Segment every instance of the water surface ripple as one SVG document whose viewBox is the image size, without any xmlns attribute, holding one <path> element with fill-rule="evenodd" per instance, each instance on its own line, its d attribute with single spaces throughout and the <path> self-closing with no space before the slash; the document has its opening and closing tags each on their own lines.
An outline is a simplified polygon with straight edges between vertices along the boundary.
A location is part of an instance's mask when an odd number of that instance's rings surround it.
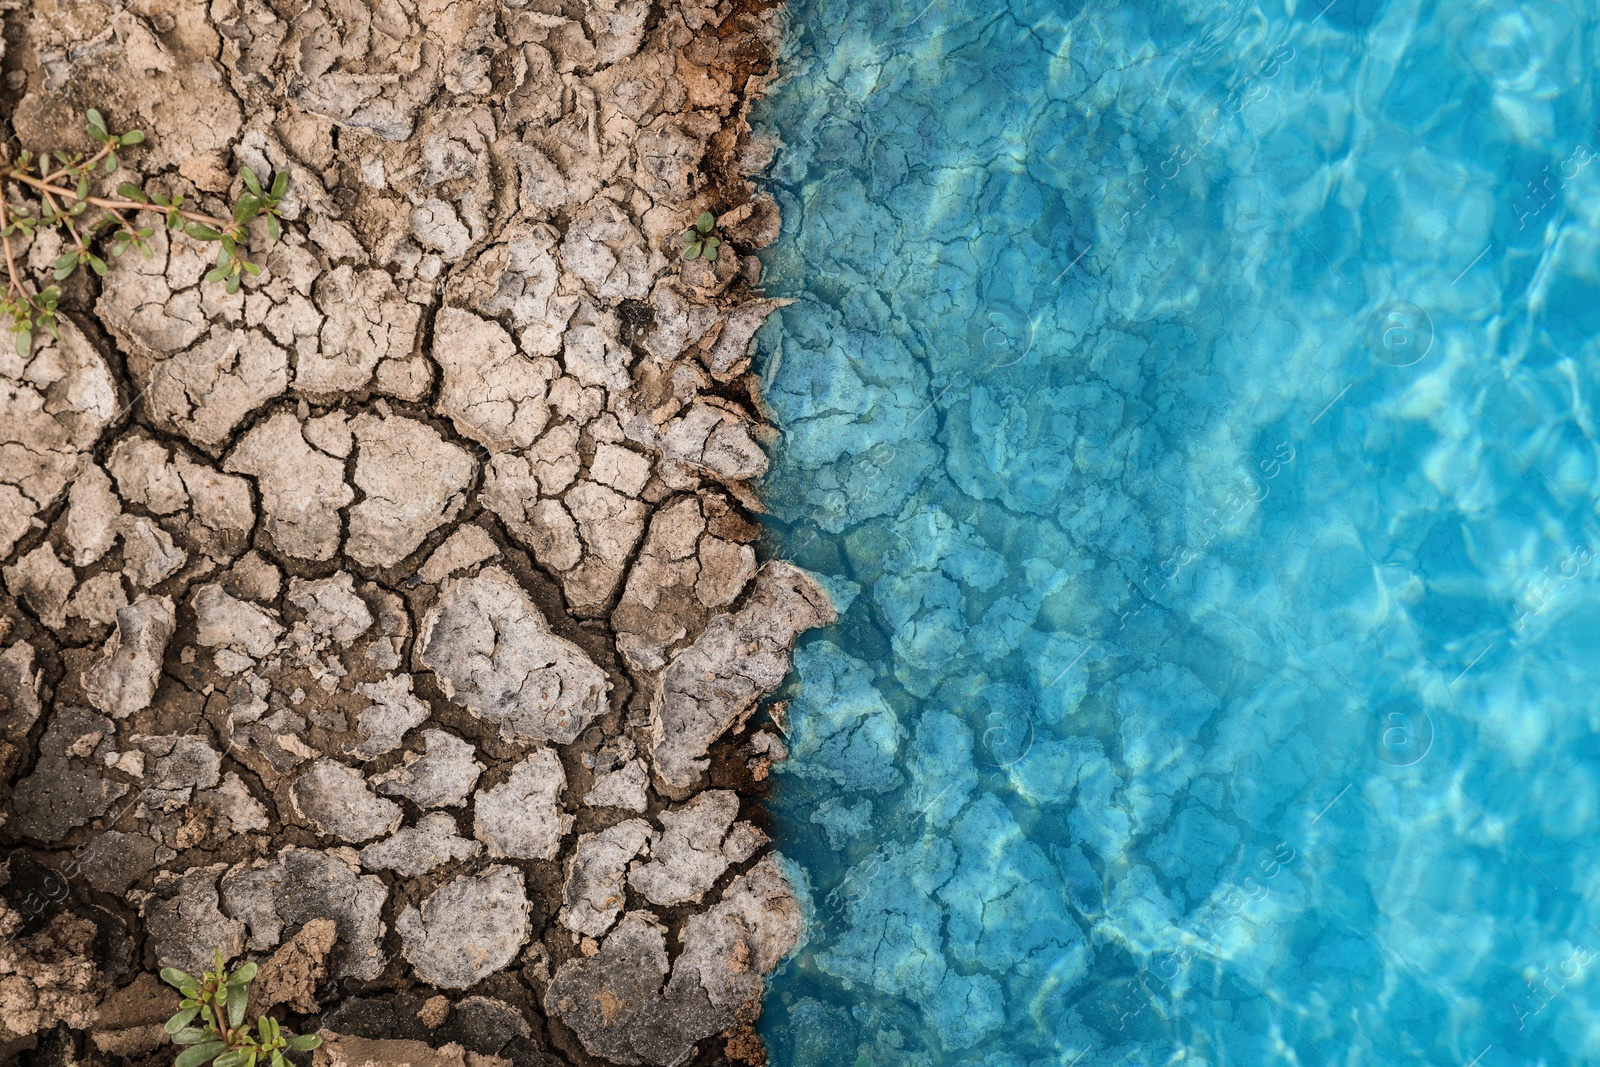
<svg viewBox="0 0 1600 1067">
<path fill-rule="evenodd" d="M 793 752 L 775 788 L 779 844 L 811 886 L 812 939 L 773 981 L 764 1022 L 779 1067 L 1164 1064 L 1600 1064 L 1600 871 L 1595 864 L 1600 786 L 1600 560 L 1595 414 L 1600 303 L 1596 0 L 1120 2 L 1074 10 L 1059 2 L 791 0 L 786 76 L 756 118 L 782 146 L 768 186 L 783 208 L 784 234 L 767 255 L 766 292 L 796 298 L 760 334 L 758 367 L 782 433 L 766 488 L 775 547 L 828 581 L 843 617 L 797 650 L 786 718 Z"/>
</svg>

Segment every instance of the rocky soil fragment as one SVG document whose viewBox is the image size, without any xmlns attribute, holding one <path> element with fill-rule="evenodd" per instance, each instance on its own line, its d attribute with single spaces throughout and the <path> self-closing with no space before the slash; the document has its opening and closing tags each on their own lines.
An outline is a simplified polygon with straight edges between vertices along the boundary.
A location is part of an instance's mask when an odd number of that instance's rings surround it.
<svg viewBox="0 0 1600 1067">
<path fill-rule="evenodd" d="M 435 673 L 446 695 L 478 717 L 498 725 L 506 740 L 572 742 L 604 709 L 608 680 L 580 648 L 553 633 L 541 612 L 505 569 L 491 565 L 475 577 L 448 580 L 438 603 L 423 620 L 419 640 L 421 662 Z"/>
<path fill-rule="evenodd" d="M 509 963 L 526 942 L 530 934 L 529 907 L 522 873 L 514 868 L 496 864 L 477 874 L 454 879 L 427 897 L 419 908 L 408 907 L 396 921 L 406 958 L 423 980 L 447 989 L 466 988 Z"/>
<path fill-rule="evenodd" d="M 370 870 L 392 870 L 407 878 L 414 879 L 448 863 L 472 858 L 483 852 L 483 845 L 476 841 L 459 837 L 455 819 L 441 813 L 433 813 L 422 818 L 415 827 L 404 828 L 385 840 L 365 847 L 361 853 L 361 863 Z"/>
<path fill-rule="evenodd" d="M 474 758 L 475 750 L 472 745 L 443 730 L 431 729 L 424 732 L 425 754 L 407 753 L 405 765 L 372 779 L 382 795 L 405 797 L 422 808 L 461 807 L 485 768 Z"/>
<path fill-rule="evenodd" d="M 254 952 L 278 946 L 286 929 L 296 929 L 316 919 L 332 919 L 337 935 L 330 968 L 334 977 L 370 980 L 378 976 L 384 961 L 380 940 L 386 928 L 380 916 L 388 893 L 382 881 L 370 875 L 360 875 L 356 855 L 346 848 L 323 851 L 289 847 L 274 862 L 235 866 L 221 880 L 221 890 L 228 912 L 249 924 L 249 946 Z"/>
<path fill-rule="evenodd" d="M 738 796 L 727 789 L 703 792 L 679 810 L 662 812 L 660 819 L 664 831 L 652 844 L 652 859 L 635 864 L 629 878 L 630 884 L 653 904 L 668 906 L 699 900 L 729 866 L 747 860 L 768 838 L 748 823 L 733 824 L 739 808 Z"/>
<path fill-rule="evenodd" d="M 475 794 L 474 835 L 488 846 L 489 856 L 531 859 L 550 859 L 556 855 L 562 837 L 572 828 L 573 817 L 562 812 L 561 795 L 567 783 L 559 759 L 551 749 L 540 749 L 516 765 L 505 783 Z"/>
<path fill-rule="evenodd" d="M 757 701 L 780 684 L 790 668 L 789 650 L 799 632 L 833 621 L 833 611 L 826 593 L 802 571 L 784 562 L 771 562 L 758 571 L 749 601 L 738 612 L 717 617 L 691 646 L 678 654 L 664 671 L 651 708 L 651 731 L 655 772 L 670 790 L 684 790 L 694 785 L 708 764 L 706 755 L 712 743 L 754 711 Z"/>
</svg>

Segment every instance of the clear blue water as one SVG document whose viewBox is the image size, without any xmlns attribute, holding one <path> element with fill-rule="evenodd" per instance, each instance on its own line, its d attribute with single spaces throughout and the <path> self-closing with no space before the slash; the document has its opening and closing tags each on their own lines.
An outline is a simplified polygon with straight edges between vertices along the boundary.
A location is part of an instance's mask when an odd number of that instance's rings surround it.
<svg viewBox="0 0 1600 1067">
<path fill-rule="evenodd" d="M 779 843 L 811 885 L 811 940 L 772 981 L 764 1023 L 779 1067 L 1167 1064 L 1600 1064 L 1600 517 L 1596 517 L 1600 213 L 1596 0 L 1141 2 L 1084 7 L 1038 2 L 791 0 L 786 76 L 757 117 L 784 144 L 768 186 L 782 205 L 785 232 L 768 254 L 767 293 L 797 298 L 759 335 L 759 369 L 783 432 L 767 487 L 777 549 L 827 579 L 844 611 L 839 624 L 804 640 L 787 694 L 793 755 L 775 789 Z"/>
</svg>

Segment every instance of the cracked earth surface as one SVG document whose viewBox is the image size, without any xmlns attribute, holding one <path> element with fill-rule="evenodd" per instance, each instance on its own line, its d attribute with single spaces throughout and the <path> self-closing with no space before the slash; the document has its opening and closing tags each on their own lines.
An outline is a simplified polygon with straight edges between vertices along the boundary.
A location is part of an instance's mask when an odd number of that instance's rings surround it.
<svg viewBox="0 0 1600 1067">
<path fill-rule="evenodd" d="M 263 963 L 252 1003 L 325 1038 L 320 1065 L 680 1064 L 762 1059 L 751 1029 L 766 975 L 801 939 L 802 905 L 764 831 L 759 793 L 784 740 L 754 712 L 785 675 L 796 635 L 833 617 L 823 590 L 792 565 L 758 561 L 753 481 L 765 471 L 765 428 L 747 349 L 775 302 L 761 296 L 757 250 L 777 237 L 777 208 L 746 185 L 776 147 L 751 138 L 746 112 L 772 75 L 780 12 L 749 0 L 654 5 L 646 0 L 8 0 L 4 14 L 0 123 L 15 149 L 80 150 L 85 108 L 149 135 L 114 177 L 224 213 L 242 167 L 290 174 L 282 241 L 259 243 L 264 272 L 233 295 L 203 282 L 205 251 L 157 231 L 152 259 L 131 255 L 65 286 L 60 339 L 0 357 L 0 836 L 0 1059 L 31 1064 L 167 1064 L 173 1052 L 159 1027 L 175 1000 L 152 973 L 166 964 L 199 971 L 214 952 Z M 703 210 L 716 214 L 724 252 L 714 263 L 679 259 L 677 235 Z M 36 274 L 60 253 L 46 233 L 17 249 Z"/>
</svg>

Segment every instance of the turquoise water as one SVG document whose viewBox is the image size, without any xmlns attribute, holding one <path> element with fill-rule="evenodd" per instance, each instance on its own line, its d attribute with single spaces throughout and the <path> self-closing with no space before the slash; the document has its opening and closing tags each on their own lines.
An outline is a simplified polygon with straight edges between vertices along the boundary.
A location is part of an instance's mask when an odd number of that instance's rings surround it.
<svg viewBox="0 0 1600 1067">
<path fill-rule="evenodd" d="M 768 186 L 784 210 L 784 236 L 767 254 L 766 292 L 797 298 L 760 334 L 758 367 L 783 433 L 767 484 L 775 549 L 826 578 L 844 614 L 802 643 L 787 694 L 792 753 L 775 790 L 779 845 L 810 883 L 811 940 L 773 980 L 764 1021 L 778 1067 L 967 1064 L 1600 1064 L 1600 740 L 1600 517 L 1596 517 L 1600 213 L 1596 3 L 1486 0 L 1064 4 L 791 0 L 786 77 L 756 117 L 783 145 Z"/>
</svg>

